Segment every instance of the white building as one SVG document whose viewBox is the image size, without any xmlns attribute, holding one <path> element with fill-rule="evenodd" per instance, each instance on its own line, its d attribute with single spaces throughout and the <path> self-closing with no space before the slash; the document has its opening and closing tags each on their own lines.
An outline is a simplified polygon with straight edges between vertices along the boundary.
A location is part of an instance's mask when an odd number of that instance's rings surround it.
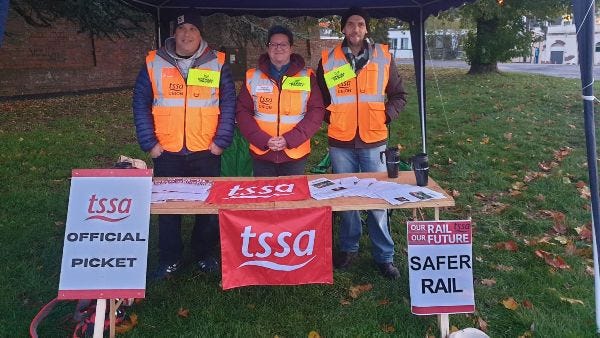
<svg viewBox="0 0 600 338">
<path fill-rule="evenodd" d="M 563 64 L 578 64 L 578 54 L 576 34 L 576 29 L 571 17 L 567 16 L 558 22 L 549 24 L 547 28 L 546 40 L 541 43 L 540 52 L 540 63 Z M 594 64 L 600 64 L 600 43 L 596 42 Z M 595 41 L 600 41 L 600 22 L 599 17 L 596 17 L 595 37 Z"/>
<path fill-rule="evenodd" d="M 389 46 L 389 50 L 391 54 L 394 58 L 407 59 L 412 59 L 413 57 L 410 30 L 394 29 L 390 29 L 388 32 Z"/>
</svg>

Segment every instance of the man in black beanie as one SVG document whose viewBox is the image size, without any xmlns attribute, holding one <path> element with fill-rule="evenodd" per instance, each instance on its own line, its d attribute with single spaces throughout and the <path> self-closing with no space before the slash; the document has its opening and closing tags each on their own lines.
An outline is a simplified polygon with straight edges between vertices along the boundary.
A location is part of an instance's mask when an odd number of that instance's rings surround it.
<svg viewBox="0 0 600 338">
<path fill-rule="evenodd" d="M 153 162 L 155 177 L 220 177 L 221 153 L 232 143 L 235 114 L 235 87 L 229 67 L 225 60 L 225 54 L 211 49 L 202 37 L 200 13 L 189 9 L 180 11 L 173 19 L 175 26 L 173 36 L 167 39 L 162 47 L 147 54 L 146 61 L 137 78 L 133 94 L 133 112 L 138 142 L 142 150 L 148 152 Z M 183 263 L 183 244 L 181 227 L 182 215 L 158 215 L 159 264 L 151 276 L 155 280 L 170 278 L 180 271 Z M 218 272 L 220 268 L 218 247 L 219 227 L 216 215 L 196 215 L 191 237 L 191 247 L 197 267 L 201 272 Z"/>
<path fill-rule="evenodd" d="M 386 172 L 386 166 L 379 160 L 379 155 L 386 147 L 388 132 L 387 124 L 396 119 L 405 106 L 406 96 L 401 77 L 386 45 L 370 43 L 367 38 L 369 17 L 364 8 L 352 7 L 343 14 L 341 22 L 342 33 L 345 37 L 342 43 L 331 50 L 324 50 L 317 71 L 317 77 L 327 109 L 325 120 L 328 124 L 328 141 L 333 173 Z M 369 210 L 367 218 L 368 233 L 372 243 L 372 255 L 381 273 L 387 278 L 396 279 L 401 275 L 393 263 L 394 243 L 390 233 L 386 210 Z M 334 259 L 334 266 L 338 269 L 345 269 L 351 266 L 358 254 L 359 242 L 362 232 L 361 218 L 358 211 L 344 211 L 338 213 L 340 217 L 339 242 L 339 253 Z"/>
</svg>

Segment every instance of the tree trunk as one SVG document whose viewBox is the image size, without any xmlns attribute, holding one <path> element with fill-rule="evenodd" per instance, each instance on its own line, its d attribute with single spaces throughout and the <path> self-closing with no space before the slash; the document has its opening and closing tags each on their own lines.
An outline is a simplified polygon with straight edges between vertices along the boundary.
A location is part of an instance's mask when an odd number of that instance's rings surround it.
<svg viewBox="0 0 600 338">
<path fill-rule="evenodd" d="M 473 74 L 478 74 L 499 72 L 497 65 L 497 63 L 485 64 L 480 64 L 472 63 L 468 72 L 468 74 L 475 75 Z"/>
<path fill-rule="evenodd" d="M 468 74 L 477 74 L 498 72 L 496 57 L 494 48 L 489 43 L 494 40 L 499 22 L 497 18 L 486 19 L 480 18 L 476 21 L 477 26 L 476 33 L 476 50 L 471 60 L 471 66 Z"/>
</svg>

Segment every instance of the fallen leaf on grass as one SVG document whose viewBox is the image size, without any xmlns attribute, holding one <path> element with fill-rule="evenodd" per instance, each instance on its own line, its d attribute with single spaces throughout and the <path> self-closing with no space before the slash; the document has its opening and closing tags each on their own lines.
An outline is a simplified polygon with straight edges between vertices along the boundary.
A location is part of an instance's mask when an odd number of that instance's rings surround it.
<svg viewBox="0 0 600 338">
<path fill-rule="evenodd" d="M 119 334 L 122 334 L 132 330 L 138 323 L 138 319 L 137 314 L 134 313 L 128 316 L 130 317 L 121 323 L 115 326 L 115 332 Z"/>
<path fill-rule="evenodd" d="M 389 299 L 385 298 L 387 299 L 383 299 L 378 302 L 379 305 L 386 305 L 390 304 L 390 303 Z"/>
<path fill-rule="evenodd" d="M 572 241 L 568 241 L 566 244 L 565 249 L 565 254 L 569 256 L 572 256 L 576 254 L 577 252 L 576 246 L 575 245 Z"/>
<path fill-rule="evenodd" d="M 178 316 L 184 318 L 188 318 L 189 316 L 189 309 L 180 308 L 177 313 Z"/>
<path fill-rule="evenodd" d="M 586 266 L 585 272 L 589 275 L 591 276 L 595 276 L 593 275 L 595 274 L 593 266 Z"/>
<path fill-rule="evenodd" d="M 477 317 L 478 326 L 481 331 L 486 332 L 488 331 L 488 326 L 487 322 L 480 317 Z"/>
<path fill-rule="evenodd" d="M 496 243 L 495 248 L 497 249 L 501 249 L 509 251 L 516 252 L 518 251 L 518 246 L 516 242 L 511 240 L 509 241 Z"/>
<path fill-rule="evenodd" d="M 530 331 L 526 331 L 522 334 L 524 335 L 519 335 L 518 338 L 529 338 L 533 337 L 533 333 Z"/>
<path fill-rule="evenodd" d="M 511 297 L 508 298 L 503 300 L 502 303 L 504 306 L 506 308 L 510 310 L 516 310 L 519 306 L 519 304 Z"/>
<path fill-rule="evenodd" d="M 489 144 L 490 138 L 488 136 L 484 136 L 482 139 L 482 141 L 480 141 L 480 144 Z"/>
<path fill-rule="evenodd" d="M 340 299 L 340 304 L 343 306 L 347 306 L 351 304 L 350 300 L 346 299 L 342 299 L 341 301 Z"/>
<path fill-rule="evenodd" d="M 505 209 L 509 207 L 509 205 L 504 203 L 498 202 L 492 202 L 484 205 L 481 211 L 483 213 L 488 213 L 498 214 L 505 210 Z"/>
<path fill-rule="evenodd" d="M 517 190 L 521 190 L 525 187 L 525 183 L 520 181 L 518 181 L 511 185 L 512 189 Z"/>
<path fill-rule="evenodd" d="M 308 334 L 308 338 L 319 338 L 321 337 L 319 333 L 315 331 L 310 331 Z"/>
<path fill-rule="evenodd" d="M 560 297 L 560 300 L 567 302 L 571 304 L 577 304 L 584 305 L 584 302 L 580 300 L 576 299 L 568 298 L 564 297 Z"/>
<path fill-rule="evenodd" d="M 354 299 L 358 298 L 362 293 L 372 290 L 373 286 L 372 284 L 362 284 L 364 285 L 351 286 L 349 289 L 349 296 Z"/>
<path fill-rule="evenodd" d="M 513 134 L 511 132 L 507 132 L 503 134 L 504 138 L 509 141 L 513 139 L 512 138 Z"/>
<path fill-rule="evenodd" d="M 582 186 L 579 181 L 576 185 L 576 186 L 581 198 L 589 200 L 591 197 L 591 193 L 589 188 L 584 182 Z"/>
<path fill-rule="evenodd" d="M 533 308 L 533 304 L 528 300 L 524 300 L 522 304 L 523 306 L 524 307 L 528 309 L 532 309 Z"/>
<path fill-rule="evenodd" d="M 499 264 L 493 267 L 497 270 L 506 272 L 513 271 L 513 267 L 509 266 L 507 266 Z"/>
<path fill-rule="evenodd" d="M 459 331 L 458 327 L 457 327 L 453 325 L 452 325 L 450 329 L 450 333 L 453 333 Z"/>
<path fill-rule="evenodd" d="M 460 192 L 457 190 L 452 189 L 451 192 L 452 197 L 456 198 L 456 197 L 460 196 Z"/>
<path fill-rule="evenodd" d="M 477 199 L 481 201 L 481 200 L 485 200 L 487 198 L 485 194 L 481 193 L 476 193 L 475 192 L 474 197 Z"/>
<path fill-rule="evenodd" d="M 496 280 L 494 279 L 483 279 L 479 282 L 482 284 L 486 286 L 492 286 L 496 284 Z"/>
<path fill-rule="evenodd" d="M 542 171 L 547 172 L 551 171 L 552 169 L 553 168 L 558 166 L 559 165 L 557 162 L 553 161 L 549 162 L 542 162 L 538 163 L 538 166 Z"/>
<path fill-rule="evenodd" d="M 566 147 L 561 147 L 559 150 L 554 152 L 554 158 L 558 161 L 560 162 L 563 161 L 566 156 L 570 155 L 573 149 L 569 147 L 565 146 Z"/>
<path fill-rule="evenodd" d="M 566 245 L 568 242 L 568 238 L 565 236 L 558 236 L 554 237 L 555 240 L 561 244 Z"/>
<path fill-rule="evenodd" d="M 536 256 L 537 256 L 544 259 L 547 264 L 559 269 L 570 269 L 570 266 L 559 256 L 548 252 L 543 250 L 536 250 L 535 252 Z"/>
<path fill-rule="evenodd" d="M 395 331 L 395 327 L 391 324 L 384 324 L 381 326 L 381 330 L 386 333 L 394 333 Z"/>
<path fill-rule="evenodd" d="M 587 224 L 580 227 L 576 227 L 575 229 L 581 239 L 584 240 L 591 242 L 592 238 L 591 225 L 590 223 Z"/>
</svg>

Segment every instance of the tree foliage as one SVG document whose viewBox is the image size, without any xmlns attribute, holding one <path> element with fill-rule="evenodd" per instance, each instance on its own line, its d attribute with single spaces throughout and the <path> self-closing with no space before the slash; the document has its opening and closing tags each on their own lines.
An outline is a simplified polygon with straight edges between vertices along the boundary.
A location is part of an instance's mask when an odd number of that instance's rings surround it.
<svg viewBox="0 0 600 338">
<path fill-rule="evenodd" d="M 476 29 L 468 34 L 465 44 L 465 50 L 467 61 L 471 66 L 470 73 L 497 71 L 497 63 L 507 61 L 514 57 L 529 55 L 532 42 L 534 38 L 526 22 L 522 17 L 535 18 L 540 21 L 548 20 L 554 17 L 568 12 L 570 0 L 480 0 L 472 4 L 464 7 L 462 11 L 465 20 L 470 20 Z"/>
<path fill-rule="evenodd" d="M 267 34 L 270 27 L 274 25 L 281 25 L 290 29 L 296 38 L 305 39 L 309 39 L 309 28 L 317 26 L 317 19 L 306 17 L 291 18 L 279 17 L 260 18 L 250 15 L 230 17 L 224 14 L 215 14 L 204 18 L 203 29 L 203 34 L 207 40 L 221 43 L 226 41 L 228 46 L 242 47 L 251 42 L 254 46 L 264 46 L 267 41 Z"/>
<path fill-rule="evenodd" d="M 36 27 L 46 27 L 50 26 L 59 19 L 65 19 L 78 25 L 81 32 L 85 32 L 97 37 L 130 37 L 144 29 L 143 25 L 150 17 L 145 13 L 123 1 L 117 0 L 48 0 L 44 1 L 32 0 L 10 0 L 10 8 L 19 15 L 29 24 Z"/>
</svg>

